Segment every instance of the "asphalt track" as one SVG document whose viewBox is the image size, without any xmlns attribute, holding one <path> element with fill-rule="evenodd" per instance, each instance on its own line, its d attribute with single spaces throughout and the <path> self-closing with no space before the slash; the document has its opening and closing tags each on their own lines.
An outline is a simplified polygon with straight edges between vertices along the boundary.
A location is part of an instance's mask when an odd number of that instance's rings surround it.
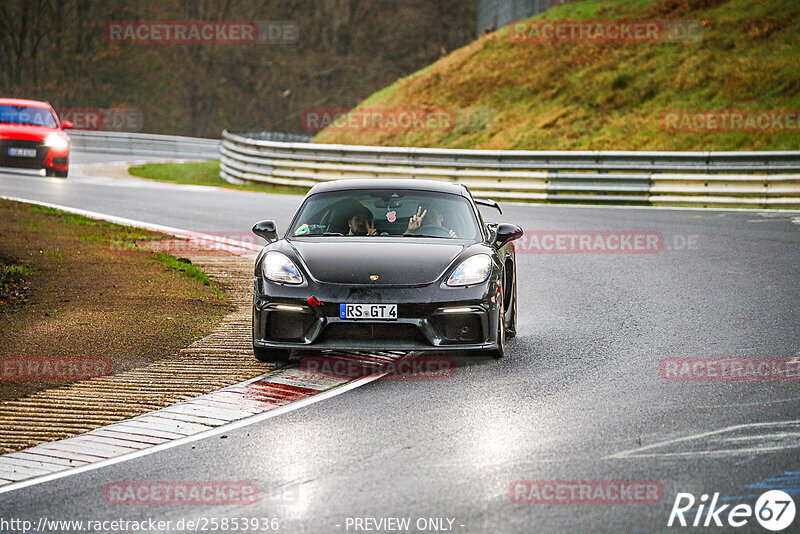
<svg viewBox="0 0 800 534">
<path fill-rule="evenodd" d="M 800 213 L 504 205 L 504 219 L 531 231 L 646 231 L 662 233 L 665 247 L 658 254 L 518 254 L 519 336 L 509 343 L 503 361 L 464 357 L 450 380 L 406 381 L 380 380 L 310 406 L 189 445 L 0 495 L 0 519 L 156 520 L 178 520 L 222 518 L 278 518 L 281 532 L 355 532 L 356 518 L 411 518 L 409 532 L 436 531 L 418 520 L 438 517 L 453 532 L 671 532 L 691 529 L 666 526 L 677 492 L 718 494 L 732 503 L 751 503 L 767 488 L 780 488 L 800 499 L 800 381 L 667 381 L 660 376 L 660 361 L 669 358 L 794 358 L 800 353 Z M 37 200 L 195 231 L 245 235 L 255 221 L 272 218 L 284 229 L 300 197 L 95 178 L 50 179 L 5 169 L 0 172 L 0 195 Z M 257 485 L 261 498 L 256 504 L 237 506 L 125 506 L 109 504 L 102 494 L 106 483 L 127 481 L 247 481 Z M 655 481 L 664 489 L 656 504 L 518 504 L 509 497 L 510 484 L 519 481 Z M 74 164 L 121 159 L 77 154 Z M 753 519 L 735 532 L 767 532 Z M 787 532 L 800 530 L 798 518 Z"/>
</svg>

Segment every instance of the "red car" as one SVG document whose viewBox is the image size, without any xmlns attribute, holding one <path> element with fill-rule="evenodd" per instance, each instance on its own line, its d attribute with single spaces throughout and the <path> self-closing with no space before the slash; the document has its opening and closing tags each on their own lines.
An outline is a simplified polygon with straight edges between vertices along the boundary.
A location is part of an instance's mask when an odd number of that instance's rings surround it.
<svg viewBox="0 0 800 534">
<path fill-rule="evenodd" d="M 72 128 L 72 123 L 67 121 L 61 122 L 51 105 L 46 102 L 18 99 L 0 98 L 0 166 L 10 167 L 44 169 L 47 176 L 67 177 L 69 161 L 70 139 L 64 131 L 65 128 Z"/>
</svg>

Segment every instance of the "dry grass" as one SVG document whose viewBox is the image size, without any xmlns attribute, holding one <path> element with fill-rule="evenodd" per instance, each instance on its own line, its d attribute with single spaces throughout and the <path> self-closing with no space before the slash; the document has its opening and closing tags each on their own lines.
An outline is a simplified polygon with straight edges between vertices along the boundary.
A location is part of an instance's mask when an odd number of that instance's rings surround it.
<svg viewBox="0 0 800 534">
<path fill-rule="evenodd" d="M 209 332 L 227 310 L 227 302 L 220 298 L 219 290 L 207 284 L 193 270 L 189 276 L 166 263 L 155 254 L 126 245 L 133 241 L 159 239 L 165 236 L 72 215 L 64 215 L 48 208 L 0 201 L 0 271 L 5 273 L 0 289 L 0 358 L 19 357 L 69 357 L 110 358 L 114 373 L 139 367 L 171 355 Z M 41 381 L 0 381 L 0 400 L 15 398 L 60 384 Z"/>
<path fill-rule="evenodd" d="M 751 0 L 590 0 L 565 5 L 543 14 L 543 18 L 576 20 L 610 18 L 637 19 L 670 18 L 699 21 L 704 27 L 703 41 L 691 43 L 573 43 L 511 43 L 508 27 L 482 38 L 369 98 L 360 107 L 450 108 L 463 117 L 479 115 L 482 119 L 449 131 L 349 132 L 326 130 L 317 137 L 316 142 L 353 144 L 505 149 L 576 150 L 746 150 L 797 149 L 800 134 L 794 132 L 768 133 L 668 133 L 660 126 L 665 112 L 675 110 L 800 110 L 800 40 L 800 4 L 794 0 L 759 1 Z"/>
</svg>

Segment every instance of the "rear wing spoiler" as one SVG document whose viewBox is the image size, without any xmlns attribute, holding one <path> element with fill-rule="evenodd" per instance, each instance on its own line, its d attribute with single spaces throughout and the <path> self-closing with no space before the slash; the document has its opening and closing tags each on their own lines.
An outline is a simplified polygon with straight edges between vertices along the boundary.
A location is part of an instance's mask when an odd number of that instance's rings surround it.
<svg viewBox="0 0 800 534">
<path fill-rule="evenodd" d="M 496 209 L 502 216 L 502 210 L 498 203 L 494 201 L 489 199 L 479 198 L 473 198 L 474 202 L 479 205 L 484 206 L 490 207 Z"/>
</svg>

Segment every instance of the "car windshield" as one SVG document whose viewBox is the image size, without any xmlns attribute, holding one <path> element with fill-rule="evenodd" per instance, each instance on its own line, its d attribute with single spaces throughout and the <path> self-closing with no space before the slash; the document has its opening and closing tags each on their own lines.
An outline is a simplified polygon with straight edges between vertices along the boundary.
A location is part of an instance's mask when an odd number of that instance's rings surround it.
<svg viewBox="0 0 800 534">
<path fill-rule="evenodd" d="M 480 235 L 480 229 L 471 203 L 461 195 L 426 191 L 381 189 L 377 190 L 350 190 L 316 194 L 309 197 L 300 209 L 287 235 L 292 237 L 325 236 L 329 237 L 344 236 L 427 237 L 432 238 L 477 240 Z"/>
<path fill-rule="evenodd" d="M 55 117 L 50 109 L 30 106 L 0 105 L 0 123 L 22 125 L 44 126 L 53 128 L 57 127 L 57 122 Z"/>
</svg>

